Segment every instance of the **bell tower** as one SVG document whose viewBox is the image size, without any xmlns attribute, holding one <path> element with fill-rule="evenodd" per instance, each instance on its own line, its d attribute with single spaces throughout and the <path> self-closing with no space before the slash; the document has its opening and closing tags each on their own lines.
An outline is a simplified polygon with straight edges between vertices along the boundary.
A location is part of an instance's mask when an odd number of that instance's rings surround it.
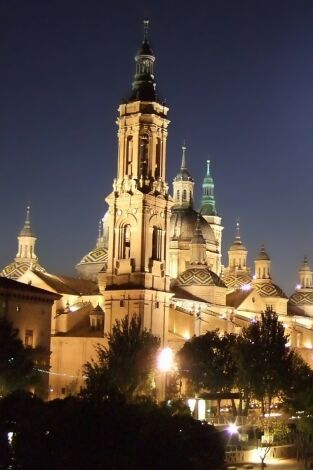
<svg viewBox="0 0 313 470">
<path fill-rule="evenodd" d="M 104 282 L 101 278 L 101 285 L 105 284 L 106 314 L 105 330 L 109 331 L 115 319 L 128 314 L 138 313 L 142 315 L 144 326 L 150 329 L 164 339 L 166 328 L 168 306 L 170 282 L 167 272 L 170 214 L 173 203 L 169 194 L 165 177 L 166 165 L 166 144 L 169 121 L 167 117 L 168 107 L 157 98 L 155 77 L 153 69 L 155 58 L 148 40 L 148 21 L 144 21 L 144 35 L 142 43 L 135 57 L 136 68 L 129 99 L 120 105 L 117 121 L 118 129 L 118 157 L 117 174 L 113 184 L 113 192 L 105 199 L 109 206 L 108 225 L 108 264 Z"/>
</svg>

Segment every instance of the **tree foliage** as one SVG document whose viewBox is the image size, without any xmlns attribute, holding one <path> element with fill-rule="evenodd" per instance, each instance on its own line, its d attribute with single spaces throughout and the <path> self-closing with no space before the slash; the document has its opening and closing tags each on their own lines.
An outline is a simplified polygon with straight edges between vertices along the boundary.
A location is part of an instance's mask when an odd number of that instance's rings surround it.
<svg viewBox="0 0 313 470">
<path fill-rule="evenodd" d="M 244 390 L 247 395 L 252 394 L 252 396 L 261 402 L 263 412 L 270 412 L 272 402 L 273 398 L 285 393 L 288 386 L 286 382 L 286 374 L 290 373 L 292 369 L 292 361 L 293 353 L 287 345 L 288 339 L 285 334 L 283 325 L 278 319 L 278 315 L 269 308 L 261 314 L 261 320 L 250 323 L 248 327 L 243 329 L 242 335 L 238 337 L 236 352 L 236 359 L 238 367 L 238 374 L 237 381 L 238 387 Z"/>
<path fill-rule="evenodd" d="M 169 468 L 176 470 L 220 470 L 224 468 L 224 451 L 220 435 L 213 427 L 195 420 L 189 415 L 176 414 L 171 408 L 158 406 L 149 400 L 144 400 L 134 403 L 117 402 L 109 399 L 99 401 L 86 398 L 70 397 L 45 403 L 28 394 L 18 393 L 0 400 L 0 468 L 22 468 L 26 470 L 35 470 L 44 469 L 72 469 L 79 470 L 92 469 L 99 470 L 106 469 L 135 470 L 139 469 L 158 470 Z M 14 432 L 12 447 L 5 445 L 7 432 Z"/>
<path fill-rule="evenodd" d="M 103 396 L 115 394 L 121 394 L 129 401 L 140 395 L 150 394 L 154 388 L 153 377 L 152 373 L 156 365 L 156 357 L 160 344 L 160 340 L 146 329 L 142 327 L 141 317 L 136 315 L 130 317 L 127 315 L 121 320 L 117 320 L 113 326 L 112 333 L 107 335 L 108 343 L 108 347 L 98 345 L 97 350 L 97 360 L 86 363 L 84 367 L 84 373 L 86 377 L 86 394 Z"/>
<path fill-rule="evenodd" d="M 272 402 L 274 397 L 286 398 L 291 397 L 295 398 L 299 389 L 310 379 L 309 367 L 288 346 L 288 338 L 285 334 L 283 325 L 278 319 L 278 315 L 269 308 L 261 314 L 261 320 L 251 322 L 248 327 L 244 328 L 241 335 L 236 336 L 232 334 L 219 335 L 217 331 L 212 331 L 188 341 L 177 354 L 179 368 L 181 375 L 189 380 L 196 391 L 203 390 L 213 392 L 228 392 L 232 390 L 241 390 L 245 403 L 244 415 L 248 411 L 249 401 L 252 397 L 261 402 L 263 414 L 270 411 Z"/>
<path fill-rule="evenodd" d="M 230 391 L 234 385 L 236 374 L 236 365 L 233 356 L 233 349 L 236 343 L 236 336 L 232 334 L 227 334 L 220 336 L 217 331 L 211 331 L 198 337 L 194 336 L 190 341 L 186 342 L 177 355 L 178 367 L 182 376 L 190 380 L 194 387 L 197 391 L 204 389 L 213 392 L 219 392 Z"/>
<path fill-rule="evenodd" d="M 30 349 L 25 348 L 22 342 L 18 337 L 18 330 L 13 327 L 12 323 L 8 321 L 5 317 L 0 317 L 0 394 L 5 395 L 15 390 L 27 388 L 38 381 L 38 376 L 33 369 L 32 353 Z"/>
</svg>

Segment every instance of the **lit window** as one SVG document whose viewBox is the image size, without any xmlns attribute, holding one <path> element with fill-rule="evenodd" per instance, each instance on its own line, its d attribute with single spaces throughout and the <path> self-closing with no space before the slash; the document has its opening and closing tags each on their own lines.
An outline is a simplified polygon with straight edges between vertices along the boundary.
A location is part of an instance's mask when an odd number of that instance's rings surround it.
<svg viewBox="0 0 313 470">
<path fill-rule="evenodd" d="M 28 347 L 32 348 L 33 346 L 33 330 L 26 330 L 25 335 L 25 346 Z"/>
</svg>

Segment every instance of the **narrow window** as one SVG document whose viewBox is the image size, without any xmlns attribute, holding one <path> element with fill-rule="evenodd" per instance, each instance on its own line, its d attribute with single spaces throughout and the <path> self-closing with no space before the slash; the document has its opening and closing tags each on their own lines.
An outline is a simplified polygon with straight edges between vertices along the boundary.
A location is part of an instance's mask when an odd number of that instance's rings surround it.
<svg viewBox="0 0 313 470">
<path fill-rule="evenodd" d="M 31 348 L 33 347 L 33 330 L 29 330 L 27 329 L 25 333 L 25 346 Z"/>
<path fill-rule="evenodd" d="M 161 260 L 162 246 L 162 230 L 155 226 L 153 227 L 152 240 L 152 259 L 157 260 Z"/>
<path fill-rule="evenodd" d="M 140 172 L 141 176 L 147 176 L 148 164 L 148 159 L 149 141 L 149 137 L 147 134 L 143 134 L 140 138 Z"/>
<path fill-rule="evenodd" d="M 125 171 L 127 175 L 131 176 L 132 175 L 132 171 L 133 153 L 133 140 L 132 136 L 128 136 L 127 139 L 126 159 Z"/>
<path fill-rule="evenodd" d="M 131 234 L 130 229 L 130 225 L 127 225 L 119 228 L 119 259 L 129 259 L 130 257 Z"/>
<path fill-rule="evenodd" d="M 160 138 L 157 138 L 156 149 L 156 156 L 155 173 L 155 177 L 156 179 L 160 177 L 161 175 L 161 143 Z"/>
</svg>

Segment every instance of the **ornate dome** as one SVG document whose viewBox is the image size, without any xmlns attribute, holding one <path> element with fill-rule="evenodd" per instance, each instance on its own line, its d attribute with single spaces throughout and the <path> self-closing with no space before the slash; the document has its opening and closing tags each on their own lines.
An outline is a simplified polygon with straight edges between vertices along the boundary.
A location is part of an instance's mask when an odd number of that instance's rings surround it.
<svg viewBox="0 0 313 470">
<path fill-rule="evenodd" d="M 96 281 L 98 273 L 102 270 L 106 272 L 108 256 L 108 252 L 107 248 L 103 247 L 97 247 L 91 251 L 82 258 L 81 260 L 76 266 L 80 278 L 90 280 Z"/>
<path fill-rule="evenodd" d="M 311 270 L 310 266 L 308 262 L 308 259 L 305 255 L 303 262 L 300 267 L 300 271 L 306 271 L 310 272 Z"/>
<path fill-rule="evenodd" d="M 180 287 L 196 285 L 199 286 L 209 286 L 226 287 L 223 281 L 219 277 L 219 276 L 206 267 L 197 267 L 193 268 L 190 268 L 185 271 L 179 275 L 175 284 Z"/>
<path fill-rule="evenodd" d="M 194 235 L 197 222 L 198 213 L 191 208 L 177 208 L 173 209 L 170 221 L 170 238 L 173 239 L 191 241 Z M 206 220 L 200 215 L 200 228 L 203 236 L 206 242 L 216 245 L 216 241 L 214 236 L 214 232 Z"/>
<path fill-rule="evenodd" d="M 229 247 L 229 251 L 239 251 L 239 250 L 243 251 L 247 251 L 246 247 L 245 247 L 241 241 L 236 242 L 236 241 Z"/>
<path fill-rule="evenodd" d="M 78 266 L 81 265 L 93 263 L 101 263 L 106 264 L 108 259 L 108 250 L 103 247 L 99 247 L 101 248 L 96 248 L 94 249 L 84 256 L 78 264 Z"/>
<path fill-rule="evenodd" d="M 253 285 L 259 294 L 263 297 L 276 297 L 287 298 L 286 294 L 283 291 L 279 286 L 270 282 L 262 283 L 255 282 Z"/>
<path fill-rule="evenodd" d="M 297 306 L 308 305 L 312 305 L 313 307 L 313 290 L 309 291 L 298 291 L 291 295 L 289 299 L 289 303 L 292 305 Z"/>
<path fill-rule="evenodd" d="M 248 272 L 245 272 L 241 273 L 228 273 L 222 276 L 222 279 L 228 288 L 237 289 L 241 288 L 243 286 L 251 283 L 252 281 L 252 277 Z"/>
<path fill-rule="evenodd" d="M 7 266 L 2 270 L 0 274 L 1 276 L 16 280 L 24 274 L 28 269 L 32 269 L 36 271 L 45 272 L 46 272 L 44 268 L 37 262 L 32 261 L 34 262 L 21 261 L 23 262 L 14 261 Z"/>
<path fill-rule="evenodd" d="M 265 260 L 270 261 L 269 255 L 266 253 L 264 245 L 262 245 L 259 253 L 255 259 L 256 260 Z"/>
</svg>

